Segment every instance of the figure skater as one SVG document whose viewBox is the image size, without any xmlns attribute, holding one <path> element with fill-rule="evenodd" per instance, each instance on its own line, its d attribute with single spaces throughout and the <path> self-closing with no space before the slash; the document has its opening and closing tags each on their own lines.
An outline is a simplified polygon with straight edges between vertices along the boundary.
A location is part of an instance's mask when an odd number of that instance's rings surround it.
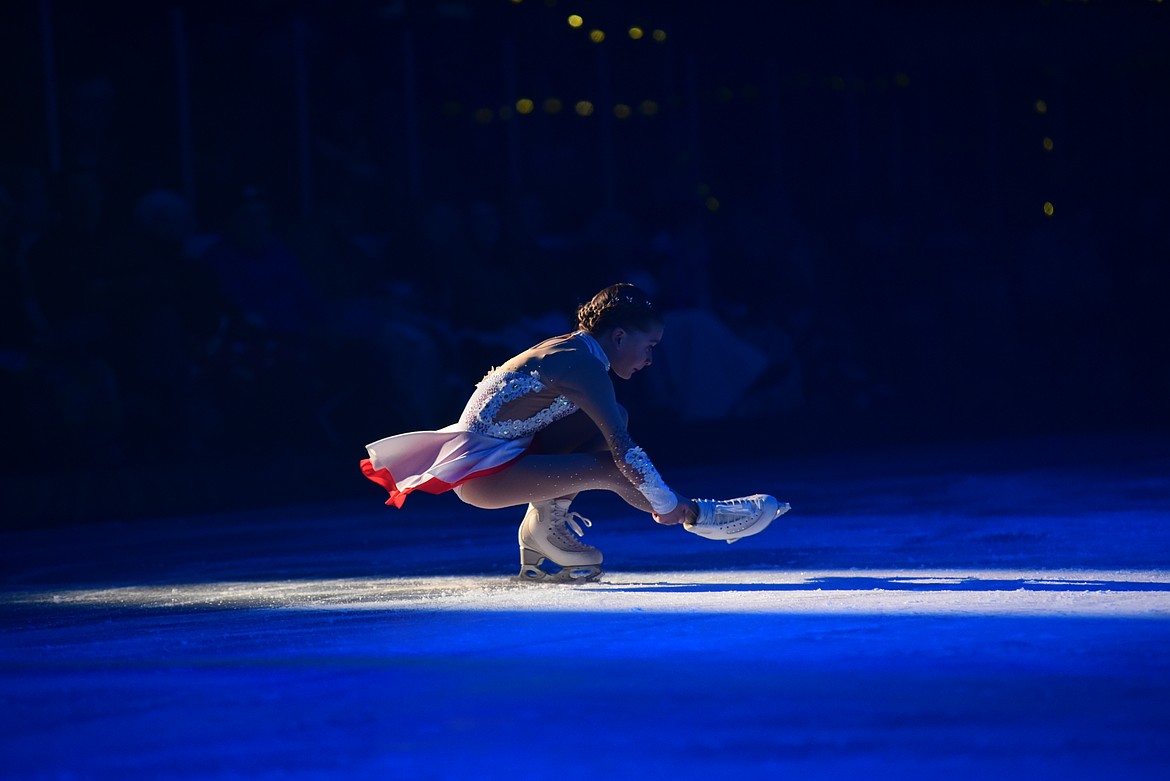
<svg viewBox="0 0 1170 781">
<path fill-rule="evenodd" d="M 607 287 L 577 310 L 578 331 L 548 339 L 492 369 L 476 387 L 458 422 L 439 430 L 398 434 L 367 445 L 369 457 L 360 462 L 364 474 L 390 492 L 389 504 L 400 508 L 409 494 L 416 490 L 434 494 L 452 490 L 465 503 L 488 510 L 528 504 L 518 533 L 522 579 L 594 580 L 601 574 L 602 553 L 579 539 L 591 522 L 569 508 L 579 491 L 600 489 L 615 492 L 632 507 L 648 513 L 660 524 L 678 526 L 703 537 L 730 542 L 761 532 L 790 506 L 762 493 L 725 501 L 682 498 L 668 487 L 642 448 L 627 433 L 628 414 L 616 399 L 609 372 L 625 380 L 651 364 L 653 349 L 663 337 L 663 319 L 643 291 L 631 284 L 621 283 Z"/>
</svg>

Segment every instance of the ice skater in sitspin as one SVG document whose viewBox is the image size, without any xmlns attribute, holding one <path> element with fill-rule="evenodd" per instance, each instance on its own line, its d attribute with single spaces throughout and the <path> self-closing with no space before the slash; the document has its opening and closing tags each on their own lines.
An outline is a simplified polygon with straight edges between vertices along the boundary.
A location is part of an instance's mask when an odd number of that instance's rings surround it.
<svg viewBox="0 0 1170 781">
<path fill-rule="evenodd" d="M 625 381 L 652 364 L 653 351 L 664 335 L 664 319 L 644 291 L 628 282 L 608 286 L 577 309 L 577 331 L 545 340 L 491 369 L 476 387 L 457 422 L 438 431 L 416 431 L 384 438 L 367 445 L 368 458 L 360 461 L 363 474 L 389 491 L 388 503 L 400 508 L 411 492 L 440 493 L 451 489 L 466 504 L 486 509 L 528 505 L 518 530 L 522 580 L 595 580 L 601 573 L 602 553 L 581 539 L 591 522 L 570 508 L 581 491 L 610 490 L 658 523 L 681 528 L 708 539 L 730 542 L 761 532 L 790 506 L 762 493 L 726 500 L 689 499 L 671 490 L 644 450 L 629 437 L 627 410 L 617 402 L 611 374 Z"/>
</svg>

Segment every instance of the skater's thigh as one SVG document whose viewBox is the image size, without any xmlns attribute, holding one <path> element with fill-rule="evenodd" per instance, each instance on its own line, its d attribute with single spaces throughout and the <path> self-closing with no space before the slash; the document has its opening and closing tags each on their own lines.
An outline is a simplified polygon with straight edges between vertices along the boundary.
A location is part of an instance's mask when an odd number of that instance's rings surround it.
<svg viewBox="0 0 1170 781">
<path fill-rule="evenodd" d="M 500 472 L 471 480 L 459 486 L 458 495 L 466 503 L 485 509 L 495 509 L 561 497 L 578 491 L 612 487 L 616 481 L 624 481 L 610 453 L 576 453 L 557 455 L 530 454 Z"/>
</svg>

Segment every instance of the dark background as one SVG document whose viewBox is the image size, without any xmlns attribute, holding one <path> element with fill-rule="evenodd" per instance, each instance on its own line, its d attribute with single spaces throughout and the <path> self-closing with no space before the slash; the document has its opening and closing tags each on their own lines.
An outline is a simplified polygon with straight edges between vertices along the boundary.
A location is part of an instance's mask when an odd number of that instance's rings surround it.
<svg viewBox="0 0 1170 781">
<path fill-rule="evenodd" d="M 379 495 L 356 471 L 366 441 L 454 421 L 474 382 L 514 351 L 568 327 L 574 307 L 611 281 L 636 280 L 688 323 L 686 344 L 665 342 L 656 368 L 619 388 L 637 438 L 660 463 L 718 461 L 914 443 L 1159 431 L 1170 425 L 1169 221 L 1170 2 L 1119 2 L 801 3 L 572 2 L 565 0 L 111 3 L 15 0 L 0 9 L 0 259 L 5 525 L 48 524 Z M 691 399 L 723 392 L 717 414 Z"/>
</svg>

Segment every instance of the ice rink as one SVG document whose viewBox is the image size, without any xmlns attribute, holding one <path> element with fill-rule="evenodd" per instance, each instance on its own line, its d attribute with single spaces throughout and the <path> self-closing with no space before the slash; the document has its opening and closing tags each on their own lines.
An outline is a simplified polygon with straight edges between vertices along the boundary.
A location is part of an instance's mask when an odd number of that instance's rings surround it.
<svg viewBox="0 0 1170 781">
<path fill-rule="evenodd" d="M 605 495 L 583 495 L 574 507 L 595 522 L 586 539 L 606 552 L 606 573 L 598 583 L 571 586 L 515 583 L 517 510 L 478 512 L 450 496 L 413 496 L 403 511 L 382 507 L 377 487 L 356 483 L 353 503 L 3 533 L 1 752 L 5 779 L 865 778 L 1162 779 L 1170 777 L 1170 441 L 1137 437 L 941 446 L 668 470 L 667 479 L 681 490 L 720 497 L 768 490 L 794 507 L 765 533 L 729 546 L 656 525 Z"/>
</svg>

